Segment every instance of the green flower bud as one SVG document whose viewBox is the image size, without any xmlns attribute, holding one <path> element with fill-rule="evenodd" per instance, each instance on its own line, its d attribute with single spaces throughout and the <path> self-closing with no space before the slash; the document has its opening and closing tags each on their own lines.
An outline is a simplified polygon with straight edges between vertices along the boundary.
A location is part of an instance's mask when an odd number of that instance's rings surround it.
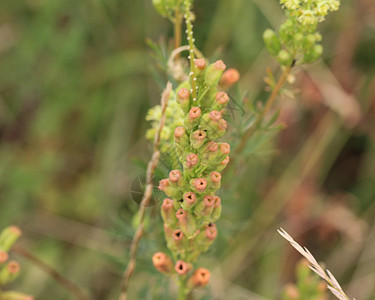
<svg viewBox="0 0 375 300">
<path fill-rule="evenodd" d="M 229 160 L 229 156 L 228 156 L 216 167 L 216 171 L 220 172 L 226 168 L 227 164 L 228 164 L 230 159 Z"/>
<path fill-rule="evenodd" d="M 163 191 L 169 197 L 175 199 L 180 199 L 182 195 L 182 193 L 179 187 L 178 187 L 171 185 L 171 183 L 169 179 L 164 179 L 159 182 L 159 190 Z"/>
<path fill-rule="evenodd" d="M 312 63 L 313 62 L 320 58 L 323 52 L 323 48 L 322 46 L 318 44 L 313 47 L 313 49 L 305 53 L 304 58 L 304 62 L 308 63 Z"/>
<path fill-rule="evenodd" d="M 0 237 L 0 251 L 3 251 L 8 252 L 11 248 L 13 245 L 21 235 L 21 231 L 18 227 L 14 226 L 11 226 L 6 228 L 1 232 Z"/>
<path fill-rule="evenodd" d="M 268 51 L 272 56 L 276 56 L 279 52 L 281 49 L 281 44 L 278 37 L 277 36 L 273 30 L 269 29 L 267 29 L 263 34 L 263 39 Z"/>
<path fill-rule="evenodd" d="M 186 155 L 184 161 L 183 160 L 184 169 L 188 171 L 189 171 L 196 167 L 199 161 L 199 160 L 198 156 L 194 153 L 190 153 Z"/>
<path fill-rule="evenodd" d="M 286 66 L 290 66 L 292 63 L 292 58 L 290 54 L 285 50 L 281 50 L 278 54 L 278 60 L 281 65 Z"/>
<path fill-rule="evenodd" d="M 221 175 L 219 172 L 215 171 L 212 171 L 208 177 L 207 181 L 208 189 L 211 191 L 215 191 L 219 189 L 221 185 Z"/>
<path fill-rule="evenodd" d="M 176 147 L 176 151 L 178 156 L 181 157 L 184 152 L 185 149 L 189 147 L 189 137 L 187 133 L 186 134 L 186 129 L 183 127 L 176 127 L 174 133 L 174 138 Z"/>
<path fill-rule="evenodd" d="M 14 261 L 10 261 L 6 266 L 4 266 L 0 272 L 0 286 L 11 282 L 15 280 L 19 274 L 20 268 L 20 266 L 18 262 Z"/>
<path fill-rule="evenodd" d="M 209 88 L 215 88 L 218 84 L 221 76 L 226 67 L 222 60 L 219 60 L 214 63 L 208 66 L 205 73 L 205 82 Z"/>
<path fill-rule="evenodd" d="M 194 217 L 187 211 L 186 211 L 182 208 L 177 211 L 176 216 L 178 220 L 178 222 L 182 231 L 186 236 L 189 239 L 193 237 L 195 233 L 196 229 L 196 222 Z"/>
<path fill-rule="evenodd" d="M 180 170 L 172 170 L 169 174 L 169 182 L 171 186 L 182 188 L 185 186 L 185 182 L 182 176 L 182 174 Z"/>
<path fill-rule="evenodd" d="M 175 211 L 173 200 L 168 198 L 165 198 L 161 207 L 161 213 L 164 223 L 173 228 L 176 224 L 177 222 L 176 213 L 176 209 Z"/>
<path fill-rule="evenodd" d="M 305 49 L 309 49 L 313 47 L 315 45 L 316 41 L 316 39 L 315 34 L 308 34 L 305 39 L 304 44 Z"/>
</svg>

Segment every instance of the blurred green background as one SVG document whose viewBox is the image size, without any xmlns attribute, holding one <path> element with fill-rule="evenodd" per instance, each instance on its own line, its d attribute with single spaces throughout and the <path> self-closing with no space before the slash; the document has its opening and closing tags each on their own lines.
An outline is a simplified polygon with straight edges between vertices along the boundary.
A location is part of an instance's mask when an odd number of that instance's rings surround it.
<svg viewBox="0 0 375 300">
<path fill-rule="evenodd" d="M 158 76 L 157 65 L 146 42 L 146 37 L 163 46 L 164 56 L 173 33 L 171 24 L 156 13 L 149 0 L 140 1 L 120 0 L 1 0 L 0 5 L 0 228 L 15 223 L 25 232 L 20 244 L 53 266 L 79 285 L 94 299 L 117 299 L 122 272 L 126 264 L 138 206 L 129 192 L 139 177 L 143 178 L 152 147 L 143 137 L 149 125 L 144 119 L 148 109 L 160 101 L 160 93 L 168 77 Z M 350 295 L 363 300 L 375 299 L 375 72 L 375 3 L 371 0 L 343 1 L 340 11 L 330 15 L 320 27 L 325 50 L 322 61 L 295 71 L 295 84 L 279 98 L 281 131 L 270 131 L 255 136 L 225 176 L 221 193 L 225 210 L 218 226 L 220 234 L 212 249 L 202 257 L 199 264 L 213 271 L 211 286 L 196 295 L 196 299 L 278 299 L 283 284 L 294 280 L 293 266 L 299 257 L 275 231 L 281 225 L 329 266 Z M 228 140 L 235 146 L 250 113 L 247 105 L 266 98 L 263 81 L 266 67 L 278 68 L 263 47 L 262 34 L 267 27 L 277 28 L 284 18 L 277 0 L 196 0 L 194 9 L 196 14 L 195 31 L 197 47 L 209 58 L 222 58 L 228 66 L 240 69 L 241 81 L 230 93 L 235 101 Z M 151 257 L 155 251 L 165 250 L 162 225 L 157 206 L 150 207 L 146 233 L 140 245 L 137 269 L 130 288 L 130 299 L 174 299 L 172 286 L 152 268 Z M 14 287 L 39 299 L 73 299 L 70 295 L 40 270 L 22 258 L 15 257 L 21 261 L 23 270 Z M 167 172 L 162 166 L 160 174 Z"/>
</svg>

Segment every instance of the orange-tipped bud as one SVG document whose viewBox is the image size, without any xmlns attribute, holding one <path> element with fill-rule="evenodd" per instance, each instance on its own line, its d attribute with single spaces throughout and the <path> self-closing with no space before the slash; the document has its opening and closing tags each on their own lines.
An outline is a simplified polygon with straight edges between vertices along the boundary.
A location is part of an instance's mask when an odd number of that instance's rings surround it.
<svg viewBox="0 0 375 300">
<path fill-rule="evenodd" d="M 192 187 L 195 190 L 199 193 L 200 193 L 204 192 L 207 186 L 207 180 L 204 178 L 196 178 L 198 179 L 194 179 L 191 181 Z"/>
<path fill-rule="evenodd" d="M 214 196 L 214 207 L 211 216 L 211 221 L 214 222 L 220 218 L 222 210 L 221 199 L 219 196 Z"/>
<path fill-rule="evenodd" d="M 206 140 L 206 136 L 207 136 L 205 131 L 201 130 L 197 130 L 193 132 L 190 137 L 191 146 L 195 149 L 198 149 L 203 146 L 203 145 Z"/>
<path fill-rule="evenodd" d="M 229 97 L 227 93 L 222 91 L 216 93 L 215 100 L 213 106 L 214 109 L 219 110 L 223 109 L 227 105 L 229 101 Z"/>
<path fill-rule="evenodd" d="M 185 210 L 189 210 L 196 204 L 197 200 L 197 199 L 196 195 L 192 192 L 189 191 L 189 192 L 184 193 L 183 198 L 183 203 L 181 204 L 183 209 Z"/>
<path fill-rule="evenodd" d="M 189 279 L 188 286 L 192 288 L 195 288 L 202 287 L 208 284 L 210 279 L 210 274 L 209 270 L 203 268 L 199 268 L 195 270 L 193 274 Z"/>
<path fill-rule="evenodd" d="M 195 167 L 198 162 L 198 157 L 195 153 L 191 153 L 186 156 L 186 158 L 185 167 L 190 168 Z"/>
<path fill-rule="evenodd" d="M 3 251 L 0 251 L 0 264 L 1 264 L 7 261 L 9 257 L 7 252 Z"/>
<path fill-rule="evenodd" d="M 203 199 L 203 201 L 199 202 L 196 207 L 194 211 L 194 214 L 198 216 L 205 217 L 205 219 L 209 220 L 214 207 L 214 199 L 212 196 L 206 195 Z"/>
<path fill-rule="evenodd" d="M 181 179 L 182 175 L 180 170 L 172 170 L 169 174 L 169 180 L 174 183 L 176 183 Z"/>
<path fill-rule="evenodd" d="M 200 59 L 196 59 L 194 62 L 196 67 L 200 70 L 204 70 L 206 66 L 206 60 L 203 58 L 198 58 Z"/>
<path fill-rule="evenodd" d="M 189 96 L 190 98 L 189 90 L 185 88 L 182 88 L 178 91 L 177 96 L 177 100 L 181 106 L 182 109 L 186 112 L 188 112 L 190 107 L 190 101 Z"/>
<path fill-rule="evenodd" d="M 169 226 L 174 226 L 177 222 L 177 220 L 175 214 L 176 212 L 174 208 L 174 204 L 172 199 L 166 198 L 165 198 L 161 207 L 161 214 L 164 222 Z"/>
<path fill-rule="evenodd" d="M 0 234 L 0 250 L 3 251 L 8 252 L 16 241 L 21 235 L 22 233 L 20 229 L 16 226 L 12 226 L 5 228 Z"/>
<path fill-rule="evenodd" d="M 215 171 L 214 171 L 210 173 L 207 182 L 208 180 L 208 186 L 209 190 L 215 190 L 215 191 L 220 188 L 221 184 L 221 174 L 219 172 Z"/>
<path fill-rule="evenodd" d="M 192 107 L 189 112 L 189 118 L 192 122 L 193 121 L 197 119 L 200 118 L 201 114 L 201 109 L 198 107 Z"/>
<path fill-rule="evenodd" d="M 208 87 L 213 88 L 217 86 L 219 82 L 221 76 L 226 67 L 226 66 L 222 60 L 219 60 L 214 63 L 208 66 L 205 73 L 205 83 L 206 83 Z"/>
<path fill-rule="evenodd" d="M 187 263 L 181 260 L 180 260 L 176 262 L 175 267 L 175 271 L 180 275 L 185 275 L 189 272 L 191 268 L 190 264 Z"/>
<path fill-rule="evenodd" d="M 233 68 L 230 68 L 224 72 L 220 80 L 220 85 L 225 88 L 228 88 L 235 84 L 240 78 L 240 74 L 237 69 Z"/>
<path fill-rule="evenodd" d="M 0 285 L 4 285 L 11 282 L 16 279 L 17 276 L 19 275 L 20 267 L 19 263 L 15 261 L 11 261 L 1 270 L 0 275 Z"/>
<path fill-rule="evenodd" d="M 158 252 L 153 255 L 152 259 L 154 266 L 158 271 L 162 273 L 167 274 L 171 273 L 173 270 L 173 263 L 169 256 L 166 254 L 162 252 Z"/>
<path fill-rule="evenodd" d="M 220 120 L 222 117 L 221 113 L 218 111 L 214 110 L 209 113 L 209 117 L 212 121 L 216 121 L 215 122 Z"/>
<path fill-rule="evenodd" d="M 176 216 L 177 217 L 180 228 L 184 234 L 185 234 L 188 239 L 195 235 L 196 227 L 196 222 L 194 217 L 187 211 L 186 211 L 182 208 L 177 211 Z"/>
<path fill-rule="evenodd" d="M 228 164 L 230 160 L 229 156 L 225 156 L 227 157 L 222 161 L 221 161 L 219 166 L 217 166 L 217 171 L 221 172 L 221 171 L 225 169 L 225 168 Z"/>
</svg>

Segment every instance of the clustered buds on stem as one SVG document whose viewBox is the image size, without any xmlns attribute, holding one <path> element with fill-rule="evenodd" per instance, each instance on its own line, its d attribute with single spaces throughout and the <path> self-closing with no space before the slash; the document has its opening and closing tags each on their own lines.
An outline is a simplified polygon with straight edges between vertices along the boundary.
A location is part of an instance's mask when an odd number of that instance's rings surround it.
<svg viewBox="0 0 375 300">
<path fill-rule="evenodd" d="M 21 235 L 21 231 L 18 227 L 14 226 L 10 226 L 1 231 L 0 236 L 0 300 L 33 300 L 33 297 L 18 292 L 12 291 L 3 292 L 2 287 L 14 281 L 18 277 L 20 270 L 20 266 L 18 262 L 13 260 L 9 261 L 9 252 L 14 244 Z"/>
<path fill-rule="evenodd" d="M 217 236 L 217 229 L 214 223 L 221 216 L 221 198 L 215 194 L 221 185 L 221 172 L 229 162 L 230 145 L 226 143 L 216 141 L 226 133 L 227 123 L 223 117 L 223 110 L 229 102 L 229 97 L 226 92 L 218 90 L 219 84 L 223 87 L 229 87 L 239 79 L 238 71 L 230 68 L 220 82 L 220 79 L 226 67 L 224 63 L 220 60 L 208 65 L 204 58 L 194 60 L 196 73 L 194 78 L 196 78 L 197 98 L 193 98 L 190 83 L 185 81 L 176 92 L 177 100 L 185 114 L 183 125 L 175 128 L 174 133 L 175 150 L 179 159 L 180 167 L 170 172 L 168 178 L 159 181 L 159 189 L 165 192 L 167 196 L 164 200 L 161 207 L 161 213 L 164 223 L 164 230 L 168 248 L 170 249 L 176 262 L 172 267 L 172 260 L 167 254 L 159 252 L 153 256 L 153 262 L 156 269 L 165 274 L 170 275 L 174 274 L 183 279 L 188 290 L 206 285 L 210 277 L 210 272 L 202 267 L 194 270 L 193 265 L 200 253 L 207 251 Z"/>
</svg>

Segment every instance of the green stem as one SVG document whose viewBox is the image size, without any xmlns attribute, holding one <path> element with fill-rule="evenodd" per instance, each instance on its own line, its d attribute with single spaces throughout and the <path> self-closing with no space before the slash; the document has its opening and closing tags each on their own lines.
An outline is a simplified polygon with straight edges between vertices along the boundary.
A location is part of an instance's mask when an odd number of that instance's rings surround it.
<svg viewBox="0 0 375 300">
<path fill-rule="evenodd" d="M 186 296 L 185 289 L 186 291 L 185 282 L 184 278 L 180 278 L 179 281 L 179 285 L 178 300 L 186 300 Z"/>
<path fill-rule="evenodd" d="M 191 11 L 191 5 L 190 0 L 185 0 L 184 4 L 185 6 L 185 16 L 187 31 L 187 38 L 189 45 L 189 55 L 188 57 L 190 61 L 190 71 L 189 76 L 191 87 L 191 93 L 193 97 L 193 101 L 197 101 L 197 90 L 196 73 L 194 59 L 195 61 L 195 55 L 194 50 L 195 48 L 194 43 L 193 30 L 193 26 L 191 22 L 192 18 Z"/>
</svg>

